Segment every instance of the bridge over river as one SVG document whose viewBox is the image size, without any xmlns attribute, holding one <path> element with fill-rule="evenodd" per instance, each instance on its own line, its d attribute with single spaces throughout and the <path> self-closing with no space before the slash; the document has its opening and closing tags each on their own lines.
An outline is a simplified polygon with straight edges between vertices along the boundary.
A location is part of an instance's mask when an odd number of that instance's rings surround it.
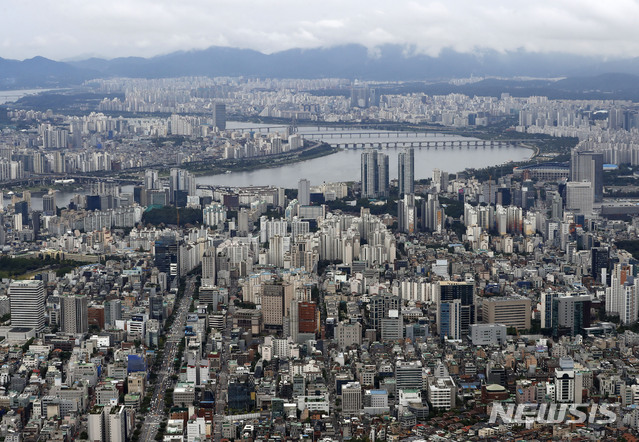
<svg viewBox="0 0 639 442">
<path fill-rule="evenodd" d="M 352 149 L 383 148 L 432 148 L 436 149 L 441 148 L 445 149 L 462 148 L 470 149 L 511 147 L 517 145 L 519 141 L 511 140 L 503 140 L 499 141 L 485 140 L 439 140 L 435 141 L 417 140 L 398 140 L 386 141 L 378 140 L 372 141 L 368 140 L 364 141 L 360 141 L 352 140 L 327 140 L 325 141 L 333 147 Z"/>
</svg>

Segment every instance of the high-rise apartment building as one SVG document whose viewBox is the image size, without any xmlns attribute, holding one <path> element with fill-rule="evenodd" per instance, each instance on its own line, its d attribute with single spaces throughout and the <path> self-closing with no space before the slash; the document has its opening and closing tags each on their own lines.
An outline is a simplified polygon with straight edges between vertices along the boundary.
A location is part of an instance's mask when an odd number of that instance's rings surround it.
<svg viewBox="0 0 639 442">
<path fill-rule="evenodd" d="M 383 198 L 388 196 L 389 182 L 389 167 L 388 156 L 375 150 L 362 153 L 361 158 L 361 171 L 362 193 L 362 198 Z"/>
<path fill-rule="evenodd" d="M 310 181 L 306 179 L 300 179 L 298 183 L 298 198 L 297 196 L 298 201 L 301 206 L 305 206 L 310 205 Z"/>
<path fill-rule="evenodd" d="M 202 259 L 202 285 L 214 286 L 216 283 L 216 255 L 217 255 L 215 247 L 211 247 L 204 252 Z"/>
<path fill-rule="evenodd" d="M 10 284 L 8 292 L 10 300 L 11 316 L 11 324 L 15 327 L 19 327 L 34 328 L 36 332 L 41 332 L 44 328 L 45 295 L 43 282 L 36 280 L 28 280 L 24 281 L 15 281 Z"/>
<path fill-rule="evenodd" d="M 406 151 L 398 154 L 398 179 L 399 195 L 414 194 L 414 149 L 411 148 Z"/>
<path fill-rule="evenodd" d="M 421 215 L 421 226 L 423 230 L 435 232 L 441 232 L 444 226 L 445 220 L 445 214 L 444 210 L 441 206 L 437 194 L 428 193 L 428 198 L 422 200 Z"/>
<path fill-rule="evenodd" d="M 413 234 L 417 229 L 417 209 L 415 205 L 415 198 L 414 194 L 405 194 L 403 199 L 398 200 L 398 230 L 405 233 Z"/>
<path fill-rule="evenodd" d="M 445 192 L 448 186 L 449 178 L 448 172 L 442 171 L 438 168 L 434 168 L 432 176 L 432 184 L 436 191 L 437 192 Z"/>
<path fill-rule="evenodd" d="M 639 304 L 639 291 L 635 282 L 633 274 L 633 265 L 622 263 L 616 263 L 611 274 L 611 281 L 610 286 L 606 291 L 606 299 L 605 312 L 619 315 L 620 321 L 626 324 L 637 321 Z"/>
<path fill-rule="evenodd" d="M 105 301 L 104 305 L 105 317 L 105 324 L 111 326 L 115 325 L 115 322 L 122 319 L 122 304 L 121 300 L 117 299 L 113 299 Z"/>
<path fill-rule="evenodd" d="M 177 168 L 172 168 L 170 171 L 170 179 L 169 183 L 170 191 L 170 201 L 177 206 L 182 207 L 186 206 L 187 196 L 196 194 L 196 185 L 195 178 L 189 171 Z"/>
<path fill-rule="evenodd" d="M 148 169 L 145 171 L 145 175 L 144 182 L 146 190 L 156 190 L 160 189 L 160 184 L 158 170 Z"/>
<path fill-rule="evenodd" d="M 84 334 L 88 332 L 88 302 L 86 296 L 62 296 L 60 299 L 62 332 L 76 334 Z"/>
</svg>

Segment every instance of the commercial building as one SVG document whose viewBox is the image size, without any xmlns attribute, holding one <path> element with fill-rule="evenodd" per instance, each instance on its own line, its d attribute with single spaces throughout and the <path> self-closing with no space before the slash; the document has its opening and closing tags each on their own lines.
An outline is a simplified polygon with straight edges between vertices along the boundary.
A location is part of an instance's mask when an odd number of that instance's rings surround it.
<svg viewBox="0 0 639 442">
<path fill-rule="evenodd" d="M 449 375 L 449 377 L 434 378 L 429 380 L 428 391 L 428 399 L 434 409 L 450 409 L 454 407 L 456 402 L 456 394 L 457 388 L 453 379 Z"/>
<path fill-rule="evenodd" d="M 12 326 L 17 327 L 34 328 L 37 333 L 44 329 L 44 320 L 45 300 L 44 285 L 42 281 L 34 280 L 29 280 L 25 281 L 16 281 L 11 283 L 8 290 L 11 306 L 11 322 Z"/>
<path fill-rule="evenodd" d="M 555 388 L 555 400 L 559 403 L 582 403 L 583 378 L 583 374 L 573 369 L 557 369 L 554 374 Z"/>
<path fill-rule="evenodd" d="M 342 386 L 342 412 L 346 414 L 355 414 L 359 413 L 362 409 L 362 390 L 361 386 L 359 382 L 350 382 Z"/>
<path fill-rule="evenodd" d="M 461 339 L 461 336 L 468 336 L 470 325 L 476 323 L 476 307 L 474 301 L 474 284 L 466 282 L 446 281 L 439 281 L 435 288 L 435 298 L 438 309 L 438 334 L 441 336 L 447 336 L 453 339 Z M 452 303 L 457 300 L 459 301 L 458 306 L 444 305 Z M 443 332 L 442 326 L 447 320 L 449 325 Z"/>
<path fill-rule="evenodd" d="M 610 251 L 608 247 L 593 247 L 591 250 L 591 276 L 599 283 L 606 284 L 610 271 Z"/>
<path fill-rule="evenodd" d="M 592 183 L 588 181 L 575 182 L 568 182 L 566 185 L 566 210 L 589 216 L 592 214 L 594 197 Z"/>
<path fill-rule="evenodd" d="M 484 298 L 482 306 L 483 323 L 492 324 L 502 324 L 508 327 L 513 327 L 521 330 L 526 329 L 530 329 L 532 309 L 531 308 L 531 302 L 530 298 L 501 297 Z"/>
<path fill-rule="evenodd" d="M 357 322 L 340 322 L 335 329 L 335 337 L 338 343 L 339 348 L 342 350 L 352 345 L 360 346 L 362 342 L 362 327 L 361 323 Z"/>
<path fill-rule="evenodd" d="M 286 283 L 274 283 L 272 284 L 264 284 L 261 302 L 264 328 L 277 331 L 283 331 L 284 317 L 288 315 L 288 307 L 293 297 L 293 285 Z"/>
<path fill-rule="evenodd" d="M 563 296 L 557 297 L 552 300 L 552 324 L 553 336 L 557 337 L 566 335 L 573 336 L 579 334 L 584 335 L 586 328 L 590 327 L 591 321 L 591 316 L 590 312 L 592 303 L 592 295 L 574 295 L 572 296 Z M 634 300 L 635 298 L 634 291 L 634 285 L 631 290 Z M 636 311 L 638 305 L 634 302 L 634 310 Z"/>
<path fill-rule="evenodd" d="M 422 389 L 423 383 L 422 375 L 423 367 L 421 361 L 397 361 L 395 371 L 396 386 L 397 390 L 408 389 Z"/>
<path fill-rule="evenodd" d="M 316 303 L 312 301 L 306 302 L 299 302 L 298 305 L 298 312 L 297 310 L 299 320 L 298 325 L 298 329 L 299 333 L 303 333 L 314 334 L 318 331 L 318 314 L 317 307 Z"/>
<path fill-rule="evenodd" d="M 579 182 L 586 181 L 592 183 L 592 187 L 594 202 L 599 202 L 603 201 L 603 160 L 604 156 L 602 152 L 586 151 L 579 151 L 575 149 L 571 152 L 570 173 L 570 181 Z"/>
<path fill-rule="evenodd" d="M 477 346 L 486 345 L 502 345 L 507 340 L 507 326 L 503 324 L 474 324 L 470 326 L 470 337 L 472 344 Z"/>
<path fill-rule="evenodd" d="M 462 320 L 461 315 L 462 307 L 461 300 L 456 299 L 450 301 L 439 303 L 437 311 L 437 319 L 438 333 L 442 340 L 446 338 L 453 340 L 461 340 L 463 335 L 462 328 Z"/>
</svg>

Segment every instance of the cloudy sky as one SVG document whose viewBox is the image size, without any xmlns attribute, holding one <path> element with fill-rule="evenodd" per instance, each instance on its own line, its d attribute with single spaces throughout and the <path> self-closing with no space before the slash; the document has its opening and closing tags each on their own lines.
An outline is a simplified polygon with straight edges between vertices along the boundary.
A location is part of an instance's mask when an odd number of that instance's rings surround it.
<svg viewBox="0 0 639 442">
<path fill-rule="evenodd" d="M 533 1 L 457 0 L 313 0 L 0 0 L 0 58 L 24 59 L 39 55 L 58 60 L 85 58 L 91 56 L 110 58 L 122 56 L 153 56 L 178 50 L 201 49 L 214 45 L 254 49 L 267 53 L 293 48 L 325 47 L 349 43 L 359 43 L 371 48 L 383 44 L 413 45 L 420 51 L 435 56 L 443 47 L 465 52 L 493 49 L 503 51 L 523 49 L 536 52 L 561 52 L 612 57 L 639 57 L 639 0 L 537 0 Z"/>
</svg>

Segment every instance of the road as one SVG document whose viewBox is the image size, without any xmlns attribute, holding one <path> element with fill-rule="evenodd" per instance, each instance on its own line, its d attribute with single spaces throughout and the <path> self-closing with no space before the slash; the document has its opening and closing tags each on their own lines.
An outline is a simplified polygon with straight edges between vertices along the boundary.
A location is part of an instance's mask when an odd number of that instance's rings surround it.
<svg viewBox="0 0 639 442">
<path fill-rule="evenodd" d="M 220 442 L 222 435 L 221 431 L 224 418 L 227 400 L 228 382 L 229 375 L 227 362 L 228 358 L 228 345 L 231 341 L 232 320 L 235 307 L 230 303 L 226 318 L 226 326 L 224 330 L 222 339 L 223 345 L 220 351 L 220 368 L 217 375 L 216 396 L 216 412 L 213 438 L 214 442 Z"/>
<path fill-rule="evenodd" d="M 193 275 L 186 280 L 185 292 L 176 308 L 175 318 L 171 327 L 167 332 L 164 351 L 164 358 L 160 370 L 157 374 L 155 389 L 151 401 L 149 413 L 145 417 L 140 437 L 140 442 L 153 442 L 160 424 L 166 417 L 164 409 L 165 405 L 165 391 L 169 388 L 173 388 L 174 382 L 171 378 L 174 372 L 174 360 L 176 356 L 179 344 L 184 335 L 184 328 L 194 292 L 196 279 Z"/>
</svg>

